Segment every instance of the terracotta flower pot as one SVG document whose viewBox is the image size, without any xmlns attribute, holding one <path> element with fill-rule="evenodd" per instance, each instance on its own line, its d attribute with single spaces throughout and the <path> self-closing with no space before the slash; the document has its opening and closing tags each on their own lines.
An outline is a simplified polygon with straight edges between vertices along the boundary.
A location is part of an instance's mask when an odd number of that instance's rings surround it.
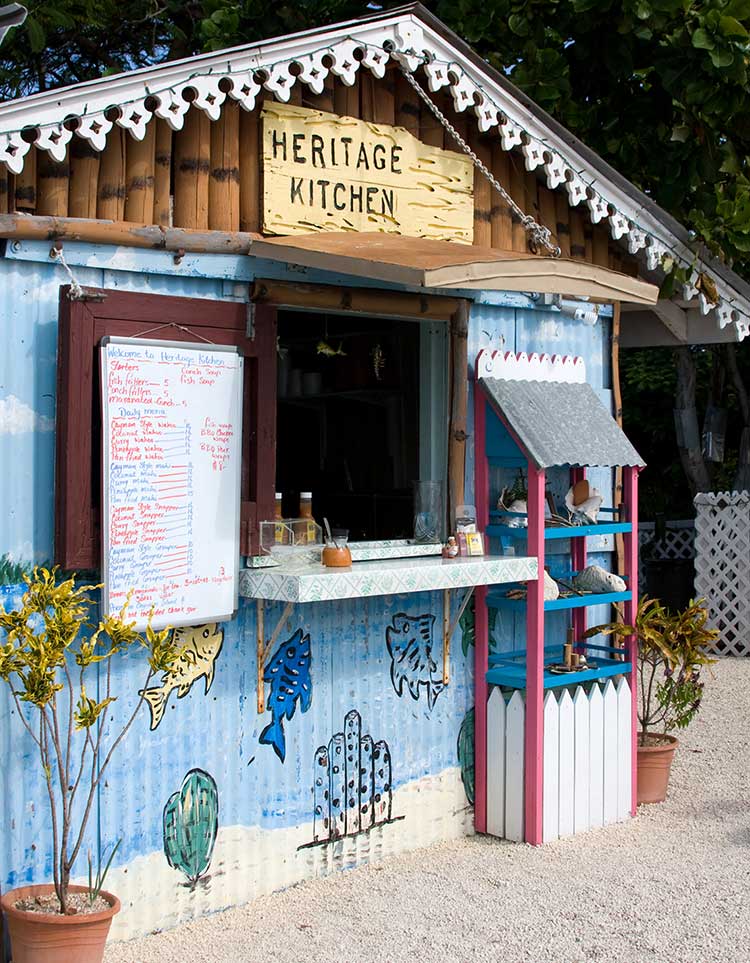
<svg viewBox="0 0 750 963">
<path fill-rule="evenodd" d="M 113 916 L 121 910 L 118 897 L 103 891 L 99 894 L 110 904 L 110 909 L 95 913 L 66 916 L 23 911 L 14 908 L 15 902 L 26 897 L 49 894 L 54 888 L 48 884 L 20 887 L 3 894 L 0 901 L 7 920 L 11 943 L 13 963 L 101 963 L 108 934 Z M 70 885 L 69 892 L 88 892 L 85 886 Z"/>
<path fill-rule="evenodd" d="M 641 746 L 640 741 L 641 735 L 639 732 L 637 751 L 637 804 L 662 802 L 666 797 L 669 779 L 674 753 L 679 741 L 674 737 L 660 734 L 660 738 L 666 741 L 662 744 Z"/>
</svg>

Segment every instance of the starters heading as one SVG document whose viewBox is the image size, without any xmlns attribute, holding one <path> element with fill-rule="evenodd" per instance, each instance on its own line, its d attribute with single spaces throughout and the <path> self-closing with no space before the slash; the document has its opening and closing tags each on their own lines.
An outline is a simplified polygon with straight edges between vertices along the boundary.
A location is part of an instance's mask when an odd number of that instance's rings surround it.
<svg viewBox="0 0 750 963">
<path fill-rule="evenodd" d="M 404 129 L 278 103 L 267 103 L 263 110 L 264 232 L 283 235 L 302 234 L 324 230 L 381 231 L 471 243 L 473 231 L 473 168 L 470 160 L 462 155 L 423 144 Z"/>
</svg>

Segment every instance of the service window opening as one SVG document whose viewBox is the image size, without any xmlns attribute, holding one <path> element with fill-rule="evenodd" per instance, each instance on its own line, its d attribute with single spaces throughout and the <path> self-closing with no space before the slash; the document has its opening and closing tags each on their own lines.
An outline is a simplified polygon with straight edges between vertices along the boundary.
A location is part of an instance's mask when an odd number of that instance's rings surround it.
<svg viewBox="0 0 750 963">
<path fill-rule="evenodd" d="M 284 517 L 298 516 L 300 491 L 313 492 L 313 515 L 320 524 L 326 516 L 333 527 L 348 529 L 351 541 L 413 538 L 413 482 L 417 480 L 444 480 L 447 468 L 447 323 L 296 311 L 280 311 L 278 317 L 277 491 L 282 492 Z"/>
</svg>

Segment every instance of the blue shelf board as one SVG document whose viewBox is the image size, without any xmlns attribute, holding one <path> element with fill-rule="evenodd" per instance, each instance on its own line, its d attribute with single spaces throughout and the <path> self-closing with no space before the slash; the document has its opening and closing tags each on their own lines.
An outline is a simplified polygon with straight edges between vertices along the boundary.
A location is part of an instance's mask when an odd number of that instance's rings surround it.
<svg viewBox="0 0 750 963">
<path fill-rule="evenodd" d="M 632 663 L 606 659 L 597 657 L 597 669 L 583 669 L 578 672 L 560 675 L 545 671 L 543 678 L 543 686 L 544 690 L 589 682 L 599 679 L 630 673 L 632 668 Z M 526 667 L 524 663 L 494 664 L 486 673 L 487 684 L 504 686 L 516 689 L 526 689 Z"/>
<path fill-rule="evenodd" d="M 632 601 L 632 591 L 618 592 L 588 594 L 581 596 L 573 596 L 544 602 L 544 611 L 556 611 L 587 607 L 603 604 L 608 604 L 628 601 Z M 487 607 L 495 609 L 504 608 L 519 611 L 526 611 L 527 599 L 511 599 L 498 592 L 488 592 L 486 600 Z"/>
<path fill-rule="evenodd" d="M 571 527 L 545 527 L 544 540 L 553 540 L 568 539 L 628 532 L 632 531 L 632 524 L 628 522 L 605 522 L 592 525 L 587 525 Z M 507 525 L 490 523 L 486 529 L 486 533 L 493 537 L 507 537 L 519 540 L 526 540 L 528 531 L 527 527 L 512 527 Z M 498 512 L 491 512 L 489 517 L 498 517 Z"/>
</svg>

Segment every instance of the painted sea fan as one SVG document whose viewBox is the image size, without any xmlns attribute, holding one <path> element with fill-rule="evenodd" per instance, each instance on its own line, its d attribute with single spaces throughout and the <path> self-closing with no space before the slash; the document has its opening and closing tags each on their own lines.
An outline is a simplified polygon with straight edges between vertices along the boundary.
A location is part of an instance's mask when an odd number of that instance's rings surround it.
<svg viewBox="0 0 750 963">
<path fill-rule="evenodd" d="M 198 880 L 206 874 L 210 865 L 218 828 L 218 791 L 213 776 L 200 769 L 193 769 L 185 776 L 180 791 L 173 794 L 166 803 L 163 814 L 163 838 L 165 855 L 170 866 L 181 871 L 188 879 L 191 889 L 195 888 Z"/>
<path fill-rule="evenodd" d="M 457 742 L 457 751 L 461 772 L 461 776 L 468 802 L 473 806 L 475 799 L 475 777 L 474 754 L 475 712 L 472 707 L 466 714 L 460 727 Z"/>
</svg>

